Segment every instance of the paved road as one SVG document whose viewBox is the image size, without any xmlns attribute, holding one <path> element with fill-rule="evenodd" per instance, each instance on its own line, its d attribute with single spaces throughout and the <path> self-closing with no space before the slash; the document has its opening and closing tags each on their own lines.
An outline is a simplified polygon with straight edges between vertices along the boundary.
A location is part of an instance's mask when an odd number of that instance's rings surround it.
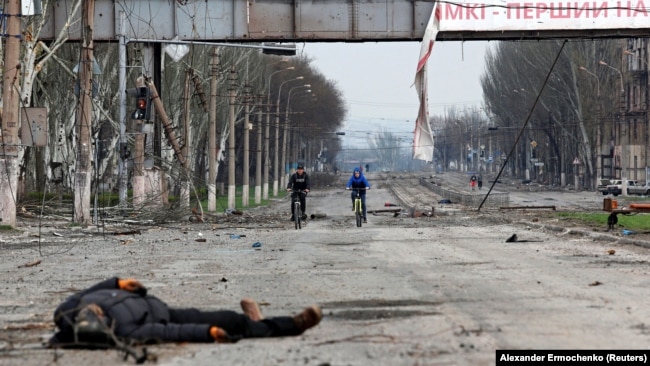
<svg viewBox="0 0 650 366">
<path fill-rule="evenodd" d="M 542 349 L 565 348 L 628 349 L 646 348 L 650 341 L 646 323 L 650 312 L 644 301 L 650 294 L 648 268 L 650 253 L 644 248 L 612 240 L 545 230 L 536 226 L 504 219 L 502 215 L 459 208 L 442 216 L 414 218 L 384 214 L 369 216 L 369 224 L 356 228 L 348 192 L 336 188 L 329 191 L 314 190 L 309 200 L 310 212 L 320 211 L 327 217 L 309 222 L 305 228 L 296 232 L 287 220 L 287 200 L 276 203 L 283 214 L 275 227 L 253 228 L 244 221 L 239 225 L 183 224 L 146 230 L 126 244 L 124 238 L 105 237 L 60 230 L 61 239 L 48 237 L 49 244 L 40 248 L 25 239 L 2 238 L 3 260 L 0 265 L 5 285 L 0 288 L 0 327 L 6 331 L 0 340 L 0 363 L 8 365 L 51 365 L 55 356 L 68 366 L 125 364 L 114 351 L 52 351 L 32 349 L 38 337 L 50 335 L 52 330 L 33 326 L 47 323 L 54 306 L 71 291 L 113 274 L 138 277 L 156 294 L 174 305 L 192 305 L 204 308 L 236 308 L 240 297 L 253 296 L 262 302 L 266 316 L 298 312 L 303 306 L 316 302 L 323 306 L 325 316 L 320 326 L 297 338 L 246 340 L 230 345 L 170 345 L 150 347 L 150 351 L 158 355 L 158 365 L 370 365 L 493 365 L 495 349 Z M 368 198 L 369 209 L 397 199 L 377 178 Z M 43 259 L 38 267 L 17 267 L 36 258 Z M 504 239 L 515 233 L 525 242 L 506 243 Z M 251 243 L 262 242 L 260 250 L 252 250 Z"/>
</svg>

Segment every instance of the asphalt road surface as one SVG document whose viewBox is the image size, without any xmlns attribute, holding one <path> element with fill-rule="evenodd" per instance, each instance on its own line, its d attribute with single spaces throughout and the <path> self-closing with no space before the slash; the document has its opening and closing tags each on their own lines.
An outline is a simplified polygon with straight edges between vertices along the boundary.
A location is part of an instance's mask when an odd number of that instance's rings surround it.
<svg viewBox="0 0 650 366">
<path fill-rule="evenodd" d="M 250 296 L 258 299 L 266 316 L 297 313 L 306 305 L 320 303 L 325 315 L 321 324 L 298 337 L 275 339 L 247 339 L 234 344 L 171 344 L 148 347 L 162 365 L 494 365 L 496 349 L 645 349 L 650 342 L 649 310 L 645 299 L 650 296 L 649 251 L 642 243 L 632 243 L 619 236 L 599 230 L 563 227 L 552 212 L 529 210 L 507 213 L 494 209 L 478 211 L 458 205 L 432 205 L 440 198 L 418 186 L 413 176 L 369 175 L 373 188 L 368 194 L 368 210 L 383 211 L 387 203 L 403 205 L 393 192 L 399 185 L 412 188 L 407 199 L 435 206 L 435 216 L 410 217 L 409 213 L 379 212 L 368 217 L 369 224 L 356 228 L 349 193 L 343 190 L 342 180 L 334 187 L 314 189 L 308 199 L 309 213 L 319 216 L 297 231 L 288 220 L 288 199 L 279 200 L 270 207 L 246 212 L 243 216 L 203 223 L 187 222 L 137 228 L 141 234 L 107 235 L 134 227 L 108 226 L 104 232 L 57 223 L 23 228 L 20 233 L 2 234 L 0 268 L 4 285 L 0 287 L 0 365 L 102 365 L 133 364 L 116 351 L 46 350 L 40 343 L 52 334 L 51 313 L 59 302 L 74 291 L 113 275 L 138 278 L 155 294 L 172 305 L 237 309 L 241 297 Z M 545 202 L 578 202 L 578 206 L 598 210 L 603 198 L 591 192 L 575 194 L 552 192 L 535 199 L 529 192 L 522 195 L 529 205 Z M 505 242 L 514 233 L 519 241 Z"/>
</svg>

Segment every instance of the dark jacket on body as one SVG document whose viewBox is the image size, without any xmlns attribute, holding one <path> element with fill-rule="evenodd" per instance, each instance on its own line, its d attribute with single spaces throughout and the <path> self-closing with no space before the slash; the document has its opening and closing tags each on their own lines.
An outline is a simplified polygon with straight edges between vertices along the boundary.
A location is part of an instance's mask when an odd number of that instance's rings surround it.
<svg viewBox="0 0 650 366">
<path fill-rule="evenodd" d="M 50 341 L 53 344 L 61 343 L 62 344 L 74 342 L 74 327 L 76 315 L 85 305 L 93 303 L 100 306 L 109 320 L 109 326 L 113 327 L 114 334 L 118 337 L 128 338 L 144 342 L 155 341 L 184 342 L 215 342 L 209 333 L 210 324 L 170 324 L 170 314 L 168 306 L 156 297 L 140 293 L 134 293 L 118 289 L 118 277 L 113 277 L 69 297 L 57 308 L 54 314 L 54 320 L 59 330 Z"/>
</svg>

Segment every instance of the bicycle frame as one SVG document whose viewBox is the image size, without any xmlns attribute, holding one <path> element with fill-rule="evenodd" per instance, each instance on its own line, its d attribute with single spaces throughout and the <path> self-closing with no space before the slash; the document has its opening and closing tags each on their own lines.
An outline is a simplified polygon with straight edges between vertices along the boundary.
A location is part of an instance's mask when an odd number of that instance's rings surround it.
<svg viewBox="0 0 650 366">
<path fill-rule="evenodd" d="M 297 229 L 301 229 L 302 223 L 302 209 L 300 201 L 300 195 L 307 195 L 303 190 L 292 190 L 292 214 L 294 218 L 295 228 Z"/>
<path fill-rule="evenodd" d="M 366 190 L 366 188 L 350 188 L 350 190 L 352 190 L 356 192 L 356 197 L 354 201 L 354 209 L 357 227 L 361 227 L 362 226 L 363 216 L 363 205 L 360 192 Z"/>
</svg>

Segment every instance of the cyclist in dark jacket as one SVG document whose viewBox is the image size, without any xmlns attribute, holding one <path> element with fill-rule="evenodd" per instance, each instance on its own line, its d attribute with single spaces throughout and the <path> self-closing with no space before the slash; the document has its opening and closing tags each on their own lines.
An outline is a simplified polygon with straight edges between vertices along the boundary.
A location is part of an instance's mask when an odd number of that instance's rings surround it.
<svg viewBox="0 0 650 366">
<path fill-rule="evenodd" d="M 303 220 L 307 218 L 306 213 L 306 196 L 310 189 L 310 185 L 309 178 L 308 174 L 304 170 L 304 164 L 298 164 L 296 171 L 290 178 L 287 185 L 287 191 L 292 192 L 291 197 L 291 201 L 293 205 L 294 196 L 299 195 L 300 200 L 302 217 Z M 293 210 L 293 206 L 291 206 L 291 221 L 294 221 Z M 298 191 L 303 191 L 303 193 L 296 192 Z"/>
<path fill-rule="evenodd" d="M 366 216 L 367 212 L 366 207 L 366 191 L 370 188 L 370 184 L 362 173 L 360 168 L 354 168 L 353 174 L 348 181 L 346 185 L 346 189 L 362 188 L 362 190 L 359 190 L 360 196 L 362 202 L 363 218 L 364 222 L 367 222 L 367 218 Z M 354 189 L 351 194 L 352 204 L 352 208 L 354 212 L 354 201 L 356 198 L 356 192 Z"/>
<path fill-rule="evenodd" d="M 183 342 L 231 342 L 243 338 L 292 336 L 301 334 L 307 329 L 317 325 L 322 316 L 320 308 L 315 305 L 307 308 L 296 317 L 284 316 L 264 319 L 257 304 L 251 299 L 242 300 L 241 304 L 246 315 L 227 310 L 211 311 L 204 311 L 193 308 L 172 308 L 159 299 L 146 293 L 146 289 L 139 281 L 132 279 L 121 279 L 114 277 L 98 283 L 71 296 L 58 306 L 54 314 L 54 320 L 59 330 L 49 341 L 51 347 L 75 346 L 75 343 L 85 344 L 97 340 L 96 334 L 83 338 L 87 333 L 76 332 L 80 329 L 81 317 L 87 323 L 89 319 L 101 324 L 94 329 L 101 329 L 121 340 L 127 340 L 139 343 Z"/>
</svg>

